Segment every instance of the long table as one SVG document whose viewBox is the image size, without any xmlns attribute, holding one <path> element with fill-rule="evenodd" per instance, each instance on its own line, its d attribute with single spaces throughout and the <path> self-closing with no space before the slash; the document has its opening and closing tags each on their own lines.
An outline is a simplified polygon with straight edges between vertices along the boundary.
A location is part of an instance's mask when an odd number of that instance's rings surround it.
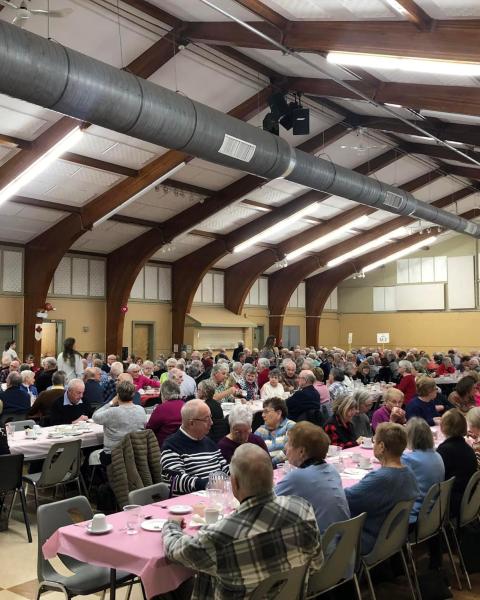
<svg viewBox="0 0 480 600">
<path fill-rule="evenodd" d="M 30 461 L 44 459 L 47 455 L 52 445 L 59 442 L 63 442 L 70 440 L 81 439 L 82 444 L 82 448 L 103 446 L 103 426 L 92 422 L 88 424 L 88 431 L 82 432 L 78 432 L 80 435 L 63 435 L 60 437 L 47 437 L 52 433 L 56 431 L 56 426 L 41 428 L 37 435 L 36 439 L 26 437 L 25 431 L 15 431 L 13 438 L 8 440 L 11 454 L 24 454 L 24 461 Z"/>
</svg>

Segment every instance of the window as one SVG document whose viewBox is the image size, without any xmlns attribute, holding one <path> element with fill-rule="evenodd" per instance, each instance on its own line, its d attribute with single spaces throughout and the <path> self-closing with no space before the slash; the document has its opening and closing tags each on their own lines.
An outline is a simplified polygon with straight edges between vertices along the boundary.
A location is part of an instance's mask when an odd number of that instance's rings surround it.
<svg viewBox="0 0 480 600">
<path fill-rule="evenodd" d="M 293 293 L 290 299 L 288 304 L 288 308 L 305 308 L 305 282 L 301 282 Z"/>
<path fill-rule="evenodd" d="M 447 282 L 447 256 L 439 256 L 437 257 L 430 257 L 402 259 L 397 261 L 397 284 L 417 283 Z"/>
<path fill-rule="evenodd" d="M 149 263 L 140 271 L 132 287 L 130 294 L 130 299 L 139 300 L 163 302 L 171 302 L 171 268 L 167 266 L 161 266 Z"/>
<path fill-rule="evenodd" d="M 264 277 L 260 277 L 255 281 L 250 290 L 247 296 L 245 301 L 245 305 L 256 306 L 268 306 L 268 278 Z"/>
<path fill-rule="evenodd" d="M 219 304 L 223 306 L 224 302 L 224 276 L 223 272 L 215 272 L 211 271 L 206 274 L 197 289 L 194 299 L 194 303 L 213 304 Z"/>
<path fill-rule="evenodd" d="M 106 284 L 105 279 L 106 275 L 105 268 L 106 260 L 99 258 L 93 258 L 73 256 L 66 255 L 60 262 L 54 274 L 53 280 L 50 285 L 48 294 L 55 296 L 68 296 L 101 298 L 105 297 Z"/>
</svg>

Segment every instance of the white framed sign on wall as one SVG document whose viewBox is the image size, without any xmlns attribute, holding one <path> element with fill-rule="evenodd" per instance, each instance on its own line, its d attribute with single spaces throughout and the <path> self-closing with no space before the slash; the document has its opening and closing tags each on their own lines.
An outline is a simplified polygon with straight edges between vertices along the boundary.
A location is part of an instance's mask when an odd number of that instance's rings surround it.
<svg viewBox="0 0 480 600">
<path fill-rule="evenodd" d="M 386 344 L 390 343 L 390 334 L 388 333 L 377 333 L 376 336 L 377 340 L 377 344 Z"/>
</svg>

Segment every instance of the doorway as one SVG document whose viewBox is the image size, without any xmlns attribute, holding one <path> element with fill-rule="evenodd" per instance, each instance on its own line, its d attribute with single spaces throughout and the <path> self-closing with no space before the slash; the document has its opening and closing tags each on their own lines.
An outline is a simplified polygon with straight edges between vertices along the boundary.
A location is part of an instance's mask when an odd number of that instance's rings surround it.
<svg viewBox="0 0 480 600">
<path fill-rule="evenodd" d="M 144 360 L 154 358 L 154 322 L 132 322 L 132 352 L 136 357 L 140 357 Z"/>
<path fill-rule="evenodd" d="M 300 326 L 283 326 L 283 347 L 290 348 L 300 344 Z"/>
<path fill-rule="evenodd" d="M 62 352 L 64 339 L 65 323 L 63 320 L 51 320 L 42 322 L 41 356 L 48 356 L 57 357 L 60 352 Z"/>
<path fill-rule="evenodd" d="M 17 325 L 6 324 L 4 325 L 0 325 L 0 353 L 4 350 L 6 342 L 10 342 L 14 339 L 17 343 L 17 354 L 20 354 L 18 348 L 19 342 L 18 337 L 18 330 Z"/>
<path fill-rule="evenodd" d="M 253 327 L 253 332 L 252 347 L 260 349 L 263 347 L 264 343 L 264 326 L 262 325 L 254 328 Z"/>
</svg>

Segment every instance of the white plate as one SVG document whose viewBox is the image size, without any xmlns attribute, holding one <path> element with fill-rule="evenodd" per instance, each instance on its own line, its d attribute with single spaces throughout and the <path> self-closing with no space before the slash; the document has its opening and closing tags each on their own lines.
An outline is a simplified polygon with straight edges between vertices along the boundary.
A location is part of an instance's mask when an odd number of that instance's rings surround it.
<svg viewBox="0 0 480 600">
<path fill-rule="evenodd" d="M 373 444 L 371 445 L 366 445 L 363 443 L 362 442 L 361 447 L 364 449 L 373 450 Z"/>
<path fill-rule="evenodd" d="M 53 439 L 58 439 L 64 437 L 64 435 L 59 433 L 51 433 L 50 435 L 49 433 L 47 437 Z"/>
<path fill-rule="evenodd" d="M 97 531 L 93 531 L 90 527 L 91 526 L 87 526 L 86 529 L 89 534 L 95 535 L 99 535 L 111 532 L 113 529 L 113 525 L 107 523 L 107 528 L 104 530 Z"/>
<path fill-rule="evenodd" d="M 173 514 L 181 515 L 190 513 L 193 509 L 193 507 L 189 505 L 177 505 L 169 507 L 169 511 L 172 515 Z"/>
<path fill-rule="evenodd" d="M 350 468 L 350 467 L 344 469 L 344 473 L 348 475 L 358 476 L 365 475 L 367 471 L 367 469 L 355 468 Z"/>
<path fill-rule="evenodd" d="M 157 519 L 146 520 L 141 523 L 141 528 L 148 531 L 153 531 L 160 532 L 163 528 L 164 523 L 165 525 L 166 519 L 159 519 L 161 518 Z"/>
</svg>

